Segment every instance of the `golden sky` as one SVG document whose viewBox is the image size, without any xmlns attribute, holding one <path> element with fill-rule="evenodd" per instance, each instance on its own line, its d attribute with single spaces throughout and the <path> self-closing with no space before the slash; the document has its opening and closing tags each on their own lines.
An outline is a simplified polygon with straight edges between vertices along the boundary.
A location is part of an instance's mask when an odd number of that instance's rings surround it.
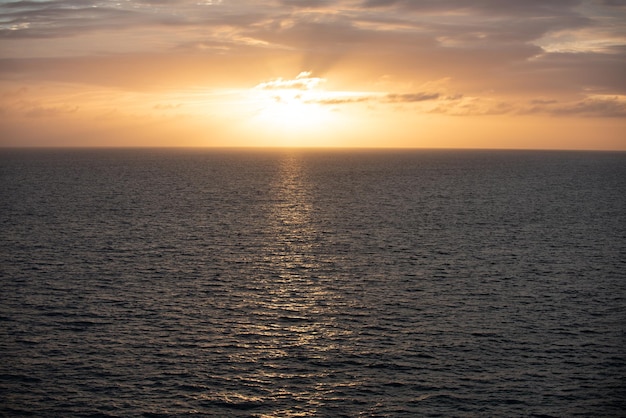
<svg viewBox="0 0 626 418">
<path fill-rule="evenodd" d="M 626 150 L 626 0 L 116 0 L 0 0 L 0 146 L 298 146 L 581 149 Z"/>
</svg>

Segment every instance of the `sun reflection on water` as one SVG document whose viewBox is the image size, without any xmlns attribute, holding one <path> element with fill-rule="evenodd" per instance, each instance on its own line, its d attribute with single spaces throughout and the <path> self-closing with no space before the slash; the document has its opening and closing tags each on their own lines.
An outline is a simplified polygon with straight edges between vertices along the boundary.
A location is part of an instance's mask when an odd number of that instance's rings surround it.
<svg viewBox="0 0 626 418">
<path fill-rule="evenodd" d="M 267 207 L 268 225 L 268 238 L 264 248 L 263 290 L 258 297 L 254 325 L 258 341 L 252 344 L 258 367 L 256 377 L 270 383 L 273 391 L 283 391 L 285 396 L 296 398 L 300 403 L 299 411 L 281 411 L 288 415 L 307 412 L 303 415 L 313 415 L 326 396 L 333 390 L 329 387 L 320 388 L 319 384 L 330 371 L 323 365 L 332 361 L 333 354 L 349 332 L 334 322 L 333 307 L 338 298 L 329 287 L 328 275 L 324 275 L 324 260 L 320 259 L 318 232 L 315 225 L 315 206 L 313 184 L 309 179 L 305 162 L 300 154 L 285 154 L 281 160 L 272 187 Z M 294 360 L 301 365 L 297 368 L 293 368 Z M 308 390 L 303 390 L 303 382 L 307 382 Z"/>
<path fill-rule="evenodd" d="M 316 272 L 319 268 L 319 260 L 315 257 L 316 230 L 311 218 L 313 206 L 310 184 L 307 180 L 307 174 L 301 158 L 296 154 L 288 154 L 281 160 L 277 178 L 273 184 L 271 203 L 269 209 L 269 226 L 271 243 L 268 242 L 267 260 L 271 265 L 274 276 L 267 307 L 281 314 L 277 319 L 294 322 L 288 328 L 294 331 L 305 330 L 310 324 L 306 323 L 300 324 L 299 321 L 307 322 L 319 313 L 318 302 L 324 298 L 324 292 L 316 279 Z"/>
</svg>

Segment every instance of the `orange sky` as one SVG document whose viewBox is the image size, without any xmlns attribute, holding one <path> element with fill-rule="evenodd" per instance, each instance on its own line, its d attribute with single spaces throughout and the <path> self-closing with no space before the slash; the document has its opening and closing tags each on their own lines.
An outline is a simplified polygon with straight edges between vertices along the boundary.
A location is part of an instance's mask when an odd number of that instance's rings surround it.
<svg viewBox="0 0 626 418">
<path fill-rule="evenodd" d="M 622 0 L 300 0 L 48 0 L 0 1 L 0 146 L 322 146 L 593 149 L 626 150 L 626 2 Z"/>
</svg>

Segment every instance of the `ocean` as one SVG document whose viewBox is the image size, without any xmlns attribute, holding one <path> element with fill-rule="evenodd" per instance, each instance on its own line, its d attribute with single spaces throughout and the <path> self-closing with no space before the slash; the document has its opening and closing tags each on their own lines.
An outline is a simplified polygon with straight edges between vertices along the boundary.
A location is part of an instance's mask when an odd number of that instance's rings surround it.
<svg viewBox="0 0 626 418">
<path fill-rule="evenodd" d="M 70 417 L 323 417 L 626 416 L 626 153 L 609 152 L 434 150 L 0 149 L 0 415 L 5 416 Z"/>
</svg>

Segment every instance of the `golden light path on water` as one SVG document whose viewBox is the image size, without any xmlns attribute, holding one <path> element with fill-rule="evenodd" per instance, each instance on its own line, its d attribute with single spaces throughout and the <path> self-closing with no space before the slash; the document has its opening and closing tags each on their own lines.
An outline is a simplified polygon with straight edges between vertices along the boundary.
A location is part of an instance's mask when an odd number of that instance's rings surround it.
<svg viewBox="0 0 626 418">
<path fill-rule="evenodd" d="M 320 234 L 315 225 L 313 214 L 315 209 L 314 190 L 302 158 L 296 153 L 287 152 L 276 167 L 276 177 L 270 181 L 270 192 L 266 207 L 267 225 L 266 241 L 259 248 L 258 272 L 259 280 L 253 292 L 248 293 L 251 319 L 240 327 L 248 339 L 245 350 L 231 356 L 231 362 L 249 365 L 248 383 L 270 392 L 273 399 L 294 399 L 298 405 L 297 409 L 279 410 L 260 416 L 313 416 L 339 389 L 359 384 L 343 379 L 328 379 L 329 375 L 336 373 L 332 368 L 323 366 L 333 362 L 338 352 L 345 352 L 345 343 L 353 333 L 335 319 L 346 302 L 332 288 L 331 280 L 336 279 L 329 268 L 334 256 L 320 251 Z M 263 399 L 240 391 L 236 393 L 224 393 L 218 396 L 229 402 L 248 403 L 261 403 Z M 300 367 L 293 367 L 295 361 Z"/>
</svg>

